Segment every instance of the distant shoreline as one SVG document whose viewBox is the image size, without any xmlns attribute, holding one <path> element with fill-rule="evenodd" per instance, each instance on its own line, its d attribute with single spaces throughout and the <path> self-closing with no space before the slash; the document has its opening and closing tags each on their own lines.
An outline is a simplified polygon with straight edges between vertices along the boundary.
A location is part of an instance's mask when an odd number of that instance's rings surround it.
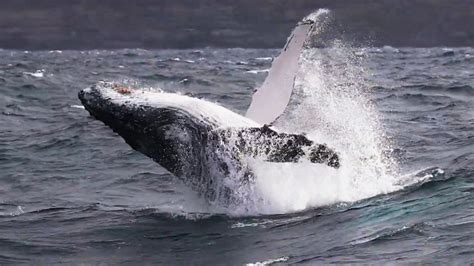
<svg viewBox="0 0 474 266">
<path fill-rule="evenodd" d="M 113 48 L 94 48 L 72 49 L 68 48 L 62 49 L 30 49 L 8 48 L 4 48 L 0 47 L 0 51 L 25 52 L 47 52 L 51 53 L 58 52 L 64 52 L 68 51 L 75 52 L 105 51 L 135 50 L 154 51 L 164 51 L 168 50 L 171 51 L 180 50 L 184 51 L 189 50 L 201 50 L 210 49 L 215 50 L 238 49 L 266 50 L 270 49 L 278 52 L 281 47 L 256 48 L 248 47 L 206 47 L 184 48 L 149 48 L 135 47 Z M 388 47 L 399 49 L 425 49 L 436 48 L 457 49 L 470 48 L 474 47 L 474 46 L 432 46 L 422 47 L 400 46 L 388 46 Z M 358 47 L 353 48 L 360 48 L 383 49 L 387 46 L 362 46 Z"/>
<path fill-rule="evenodd" d="M 337 20 L 346 38 L 356 45 L 381 47 L 388 45 L 395 47 L 474 47 L 474 6 L 470 0 L 454 0 L 450 1 L 432 0 L 414 1 L 408 0 L 393 1 L 337 0 L 243 0 L 238 1 L 224 0 L 219 1 L 207 0 L 194 1 L 184 0 L 165 1 L 139 0 L 132 2 L 121 0 L 72 0 L 68 1 L 56 0 L 5 0 L 0 2 L 0 47 L 4 49 L 31 50 L 78 50 L 140 48 L 151 50 L 156 49 L 194 49 L 207 47 L 216 48 L 277 48 L 282 47 L 289 33 L 299 19 L 315 9 L 326 7 L 334 11 Z"/>
</svg>

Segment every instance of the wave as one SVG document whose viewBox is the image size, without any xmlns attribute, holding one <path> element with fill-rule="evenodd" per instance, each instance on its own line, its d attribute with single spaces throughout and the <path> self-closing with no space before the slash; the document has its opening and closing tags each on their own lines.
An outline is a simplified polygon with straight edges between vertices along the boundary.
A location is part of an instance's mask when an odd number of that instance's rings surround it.
<svg viewBox="0 0 474 266">
<path fill-rule="evenodd" d="M 429 92 L 444 93 L 450 95 L 470 96 L 474 96 L 474 89 L 472 86 L 468 85 L 447 86 L 431 85 L 414 85 L 412 86 L 407 86 L 403 87 L 406 88 L 414 90 L 418 90 L 424 92 Z"/>
<path fill-rule="evenodd" d="M 37 70 L 34 72 L 23 72 L 23 74 L 31 76 L 37 78 L 43 78 L 44 76 L 45 70 L 43 69 L 39 69 L 41 70 Z"/>
<path fill-rule="evenodd" d="M 263 73 L 267 73 L 271 70 L 269 69 L 258 69 L 256 70 L 250 70 L 246 71 L 246 73 L 255 74 Z"/>
<path fill-rule="evenodd" d="M 281 257 L 273 259 L 269 259 L 264 261 L 252 263 L 247 263 L 246 266 L 260 266 L 269 265 L 277 263 L 283 263 L 289 260 L 289 258 L 288 256 L 284 256 L 282 257 Z"/>
<path fill-rule="evenodd" d="M 420 223 L 416 223 L 409 225 L 404 225 L 400 227 L 391 228 L 380 231 L 356 240 L 351 243 L 353 245 L 371 245 L 383 242 L 397 240 L 409 237 L 413 235 L 420 236 L 427 236 L 429 231 L 430 231 L 435 227 L 427 223 L 422 222 Z"/>
</svg>

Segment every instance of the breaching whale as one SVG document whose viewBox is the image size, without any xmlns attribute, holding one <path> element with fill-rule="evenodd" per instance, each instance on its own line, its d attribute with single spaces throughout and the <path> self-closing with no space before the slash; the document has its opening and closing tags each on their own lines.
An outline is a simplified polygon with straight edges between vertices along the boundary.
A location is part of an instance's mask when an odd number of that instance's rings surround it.
<svg viewBox="0 0 474 266">
<path fill-rule="evenodd" d="M 340 164 L 338 154 L 323 144 L 318 144 L 301 134 L 292 134 L 278 131 L 267 125 L 277 118 L 285 108 L 283 104 L 271 112 L 259 113 L 259 109 L 265 104 L 258 95 L 260 90 L 265 90 L 259 93 L 268 93 L 268 87 L 275 82 L 267 79 L 279 78 L 272 73 L 278 73 L 284 62 L 280 58 L 290 58 L 288 67 L 297 66 L 299 54 L 293 54 L 301 50 L 315 20 L 305 18 L 294 30 L 281 54 L 273 63 L 269 76 L 254 97 L 246 118 L 217 104 L 184 95 L 141 89 L 135 89 L 108 82 L 101 82 L 80 91 L 78 96 L 85 108 L 92 116 L 101 121 L 117 133 L 134 149 L 151 158 L 174 175 L 185 181 L 211 201 L 231 198 L 232 191 L 225 183 L 223 178 L 232 175 L 233 179 L 243 183 L 251 181 L 253 177 L 247 162 L 251 157 L 271 162 L 297 162 L 303 158 L 315 163 L 319 163 L 338 168 Z M 288 86 L 293 87 L 292 81 Z"/>
</svg>

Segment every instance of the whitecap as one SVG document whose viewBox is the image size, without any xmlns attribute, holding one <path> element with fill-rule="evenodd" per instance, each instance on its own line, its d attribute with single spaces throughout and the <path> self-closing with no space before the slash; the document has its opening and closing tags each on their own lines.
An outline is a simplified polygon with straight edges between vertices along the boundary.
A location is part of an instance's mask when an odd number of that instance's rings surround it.
<svg viewBox="0 0 474 266">
<path fill-rule="evenodd" d="M 43 69 L 39 69 L 41 70 L 37 70 L 34 72 L 23 72 L 23 74 L 31 76 L 38 78 L 43 78 L 44 76 L 45 70 Z"/>
<path fill-rule="evenodd" d="M 18 216 L 25 213 L 25 212 L 22 207 L 23 206 L 16 206 L 18 207 L 14 210 L 10 212 L 0 212 L 0 217 L 3 216 Z"/>
<path fill-rule="evenodd" d="M 383 49 L 383 50 L 395 53 L 399 53 L 399 49 L 393 47 L 388 45 L 386 45 L 382 47 Z"/>
<path fill-rule="evenodd" d="M 284 256 L 284 257 L 277 258 L 275 259 L 271 259 L 259 262 L 251 263 L 247 263 L 246 266 L 259 266 L 270 265 L 276 263 L 281 263 L 285 262 L 289 260 L 289 258 L 288 256 Z"/>
<path fill-rule="evenodd" d="M 231 225 L 232 230 L 233 229 L 237 228 L 254 227 L 260 227 L 258 226 L 264 227 L 268 224 L 273 222 L 270 220 L 263 220 L 265 221 L 257 222 L 251 222 L 247 223 L 243 222 L 238 222 L 234 224 Z"/>
<path fill-rule="evenodd" d="M 85 107 L 81 105 L 72 105 L 69 107 L 74 108 L 81 109 L 85 109 Z"/>
<path fill-rule="evenodd" d="M 251 70 L 244 72 L 247 73 L 252 74 L 267 73 L 271 70 L 269 69 L 259 69 L 255 70 Z"/>
<path fill-rule="evenodd" d="M 255 60 L 262 61 L 271 61 L 274 59 L 271 57 L 258 57 L 256 58 L 255 59 Z"/>
</svg>

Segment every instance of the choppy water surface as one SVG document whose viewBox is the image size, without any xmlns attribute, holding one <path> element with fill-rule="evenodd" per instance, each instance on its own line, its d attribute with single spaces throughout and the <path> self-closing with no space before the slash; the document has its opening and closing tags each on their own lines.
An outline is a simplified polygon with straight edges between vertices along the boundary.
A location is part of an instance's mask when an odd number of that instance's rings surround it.
<svg viewBox="0 0 474 266">
<path fill-rule="evenodd" d="M 258 165 L 256 185 L 261 198 L 234 210 L 209 204 L 151 160 L 130 148 L 123 140 L 100 122 L 89 117 L 77 98 L 77 91 L 101 80 L 122 81 L 145 87 L 161 88 L 166 91 L 185 93 L 214 102 L 243 114 L 249 104 L 252 90 L 262 82 L 277 50 L 255 50 L 243 49 L 165 50 L 71 51 L 31 52 L 0 50 L 0 263 L 139 263 L 186 264 L 309 263 L 429 262 L 444 263 L 449 261 L 472 262 L 474 255 L 474 48 L 395 49 L 390 47 L 353 50 L 337 47 L 308 52 L 298 82 L 297 101 L 280 127 L 309 133 L 311 137 L 334 146 L 341 154 L 343 166 L 338 173 L 306 165 Z"/>
</svg>

